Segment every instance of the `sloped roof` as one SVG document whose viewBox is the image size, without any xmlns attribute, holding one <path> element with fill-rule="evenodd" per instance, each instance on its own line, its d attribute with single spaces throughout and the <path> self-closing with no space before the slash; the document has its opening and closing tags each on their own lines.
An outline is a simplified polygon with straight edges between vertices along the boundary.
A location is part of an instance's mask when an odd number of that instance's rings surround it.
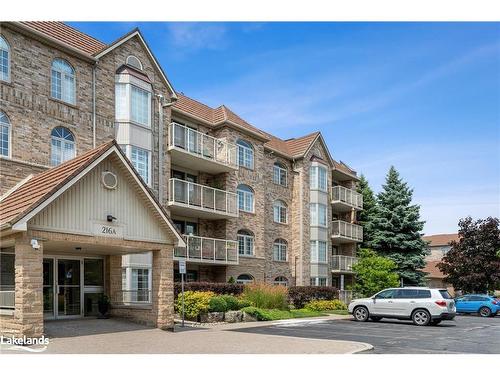
<svg viewBox="0 0 500 375">
<path fill-rule="evenodd" d="M 79 173 L 106 151 L 115 143 L 108 142 L 88 152 L 48 170 L 36 175 L 27 181 L 6 197 L 0 203 L 0 226 L 9 223 L 15 223 L 21 216 L 30 212 L 47 199 L 56 191 L 68 180 Z"/>
<path fill-rule="evenodd" d="M 445 277 L 445 276 L 437 267 L 437 263 L 438 265 L 439 261 L 428 261 L 423 269 L 424 273 L 425 272 L 429 274 L 425 277 L 432 278 L 437 278 L 441 279 Z"/>
<path fill-rule="evenodd" d="M 88 54 L 93 55 L 102 50 L 106 47 L 106 44 L 62 22 L 52 21 L 23 21 L 20 23 L 37 31 L 45 34 L 59 41 Z"/>
<path fill-rule="evenodd" d="M 146 196 L 170 229 L 177 238 L 179 246 L 186 246 L 181 234 L 177 229 L 164 209 L 140 177 L 129 160 L 123 153 L 115 140 L 112 140 L 57 166 L 36 175 L 19 186 L 12 192 L 0 201 L 0 227 L 8 227 L 29 219 L 29 214 L 33 215 L 37 213 L 37 209 L 44 209 L 43 203 L 49 204 L 52 197 L 62 189 L 66 189 L 73 183 L 77 181 L 84 171 L 100 158 L 115 152 L 120 158 L 131 173 L 136 178 Z"/>
<path fill-rule="evenodd" d="M 320 132 L 316 132 L 297 138 L 290 139 L 285 141 L 292 156 L 301 156 L 305 154 L 315 140 L 319 136 Z"/>
<path fill-rule="evenodd" d="M 452 234 L 440 234 L 424 236 L 421 238 L 425 241 L 430 241 L 429 247 L 430 246 L 447 246 L 452 241 L 458 241 L 459 239 L 457 232 Z"/>
</svg>

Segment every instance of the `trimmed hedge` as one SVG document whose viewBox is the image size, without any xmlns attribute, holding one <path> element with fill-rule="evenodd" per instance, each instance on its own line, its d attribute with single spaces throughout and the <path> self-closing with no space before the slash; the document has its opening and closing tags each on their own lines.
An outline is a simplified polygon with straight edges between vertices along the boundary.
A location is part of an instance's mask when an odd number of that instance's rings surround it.
<svg viewBox="0 0 500 375">
<path fill-rule="evenodd" d="M 184 291 L 210 291 L 216 294 L 221 295 L 239 295 L 243 293 L 244 286 L 239 284 L 223 283 L 201 282 L 185 282 L 184 285 Z M 177 281 L 174 285 L 174 298 L 177 298 L 178 294 L 181 293 L 181 283 Z"/>
<path fill-rule="evenodd" d="M 324 286 L 293 286 L 288 288 L 288 295 L 289 301 L 295 308 L 299 309 L 304 307 L 304 305 L 313 300 L 329 300 L 338 299 L 339 296 L 338 289 L 334 287 Z"/>
</svg>

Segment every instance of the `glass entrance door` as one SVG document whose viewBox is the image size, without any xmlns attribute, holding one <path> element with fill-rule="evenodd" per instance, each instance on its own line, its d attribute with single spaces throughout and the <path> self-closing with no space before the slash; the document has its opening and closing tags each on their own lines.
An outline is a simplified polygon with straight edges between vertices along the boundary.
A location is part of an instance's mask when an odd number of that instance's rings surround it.
<svg viewBox="0 0 500 375">
<path fill-rule="evenodd" d="M 54 302 L 54 287 L 55 283 L 54 272 L 54 259 L 50 258 L 43 258 L 43 305 L 44 317 L 49 319 L 55 317 Z"/>
<path fill-rule="evenodd" d="M 65 317 L 78 316 L 82 315 L 81 306 L 81 259 L 57 259 L 57 283 L 56 287 L 57 291 L 57 301 L 56 305 L 57 309 L 57 317 Z"/>
</svg>

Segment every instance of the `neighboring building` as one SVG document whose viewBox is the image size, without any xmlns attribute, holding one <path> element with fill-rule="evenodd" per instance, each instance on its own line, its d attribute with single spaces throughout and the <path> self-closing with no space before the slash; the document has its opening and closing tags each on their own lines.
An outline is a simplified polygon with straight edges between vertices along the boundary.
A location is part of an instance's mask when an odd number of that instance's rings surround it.
<svg viewBox="0 0 500 375">
<path fill-rule="evenodd" d="M 34 336 L 43 332 L 43 320 L 96 314 L 96 299 L 103 293 L 110 295 L 114 314 L 166 328 L 173 326 L 172 281 L 179 278 L 177 260 L 187 259 L 188 281 L 227 281 L 231 277 L 241 284 L 255 280 L 286 285 L 334 285 L 343 290 L 343 297 L 348 297 L 357 245 L 362 239 L 362 228 L 355 223 L 356 211 L 362 209 L 362 197 L 355 190 L 358 179 L 354 170 L 332 158 L 319 131 L 296 139 L 282 140 L 256 128 L 225 107 L 211 108 L 175 91 L 138 29 L 107 45 L 60 22 L 4 22 L 0 24 L 0 234 L 2 242 L 0 253 L 0 331 Z"/>
<path fill-rule="evenodd" d="M 458 241 L 458 234 L 438 234 L 436 235 L 422 236 L 423 240 L 429 243 L 428 246 L 430 253 L 426 258 L 426 265 L 423 271 L 427 273 L 426 280 L 427 278 L 427 286 L 435 288 L 451 288 L 451 285 L 444 282 L 445 275 L 437 268 L 437 264 L 441 261 L 442 258 L 451 248 L 450 242 L 454 241 Z"/>
</svg>

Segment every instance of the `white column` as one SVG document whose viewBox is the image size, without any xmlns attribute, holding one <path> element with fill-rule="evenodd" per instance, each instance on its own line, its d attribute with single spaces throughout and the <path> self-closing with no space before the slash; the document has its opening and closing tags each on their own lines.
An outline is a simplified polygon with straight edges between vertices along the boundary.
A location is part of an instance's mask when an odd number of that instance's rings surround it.
<svg viewBox="0 0 500 375">
<path fill-rule="evenodd" d="M 341 274 L 340 277 L 340 290 L 344 290 L 344 274 Z"/>
</svg>

